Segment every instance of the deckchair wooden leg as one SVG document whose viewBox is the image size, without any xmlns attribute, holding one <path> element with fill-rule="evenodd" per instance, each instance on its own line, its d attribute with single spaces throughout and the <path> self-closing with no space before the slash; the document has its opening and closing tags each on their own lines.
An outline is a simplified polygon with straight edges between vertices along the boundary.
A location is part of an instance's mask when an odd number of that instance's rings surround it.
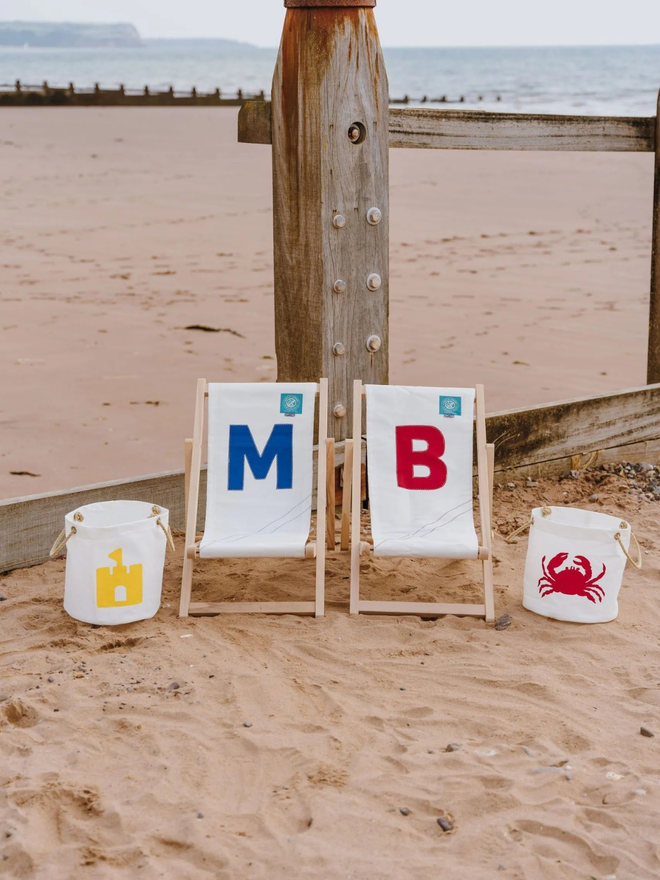
<svg viewBox="0 0 660 880">
<path fill-rule="evenodd" d="M 327 464 L 328 460 L 327 439 L 328 397 L 328 378 L 321 378 L 319 385 L 318 411 L 319 415 L 318 429 L 319 443 L 319 448 L 317 474 L 318 478 L 317 487 L 317 536 L 315 617 L 322 617 L 324 613 L 325 591 L 326 529 L 327 501 L 326 493 L 327 489 Z M 334 440 L 333 445 L 333 488 L 334 486 Z M 334 526 L 334 507 L 333 509 L 333 528 Z"/>
<path fill-rule="evenodd" d="M 335 527 L 335 512 L 336 506 L 335 483 L 335 440 L 329 437 L 326 441 L 326 550 L 335 551 L 336 540 Z"/>
<path fill-rule="evenodd" d="M 480 511 L 481 527 L 481 543 L 489 551 L 488 558 L 483 561 L 483 573 L 485 618 L 488 623 L 495 620 L 492 559 L 492 481 L 490 475 L 490 456 L 487 442 L 485 416 L 485 398 L 483 385 L 476 385 L 476 423 L 477 457 Z"/>
<path fill-rule="evenodd" d="M 361 527 L 360 509 L 361 493 L 361 471 L 360 462 L 361 438 L 362 428 L 361 424 L 362 408 L 362 380 L 354 380 L 353 407 L 353 453 L 354 465 L 352 473 L 352 500 L 351 547 L 350 596 L 349 610 L 351 614 L 359 614 L 360 543 Z"/>
<path fill-rule="evenodd" d="M 193 438 L 186 438 L 184 441 L 184 466 L 185 470 L 184 483 L 184 509 L 187 513 L 188 507 L 192 462 Z"/>
<path fill-rule="evenodd" d="M 345 448 L 343 474 L 342 501 L 341 528 L 341 551 L 348 551 L 350 547 L 351 502 L 352 496 L 352 482 L 354 447 L 354 442 L 352 438 L 345 441 Z"/>
<path fill-rule="evenodd" d="M 494 477 L 495 455 L 495 444 L 489 443 L 486 448 L 487 450 L 488 475 L 490 492 L 489 500 L 491 516 L 491 527 L 492 525 L 494 489 Z"/>
<path fill-rule="evenodd" d="M 186 514 L 186 535 L 184 545 L 184 558 L 179 612 L 179 616 L 184 618 L 188 616 L 191 597 L 193 566 L 193 559 L 188 557 L 188 549 L 194 545 L 196 536 L 197 517 L 201 463 L 205 399 L 207 388 L 206 379 L 198 379 L 197 386 L 193 437 L 190 460 L 190 477 L 188 483 Z"/>
</svg>

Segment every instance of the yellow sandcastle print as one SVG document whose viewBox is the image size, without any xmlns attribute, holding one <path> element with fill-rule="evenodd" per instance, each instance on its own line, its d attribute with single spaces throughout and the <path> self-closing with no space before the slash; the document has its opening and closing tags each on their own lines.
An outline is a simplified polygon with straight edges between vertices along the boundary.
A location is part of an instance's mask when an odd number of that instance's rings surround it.
<svg viewBox="0 0 660 880">
<path fill-rule="evenodd" d="M 109 558 L 115 561 L 116 565 L 112 571 L 109 567 L 96 569 L 97 608 L 123 607 L 142 604 L 143 594 L 142 564 L 134 564 L 128 569 L 123 564 L 123 552 L 121 548 L 109 553 Z"/>
</svg>

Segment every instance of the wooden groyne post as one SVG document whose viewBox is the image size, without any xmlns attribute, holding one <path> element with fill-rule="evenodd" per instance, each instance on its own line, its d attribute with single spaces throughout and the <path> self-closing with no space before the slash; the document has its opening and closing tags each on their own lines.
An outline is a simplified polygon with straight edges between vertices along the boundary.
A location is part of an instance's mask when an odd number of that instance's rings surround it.
<svg viewBox="0 0 660 880">
<path fill-rule="evenodd" d="M 660 383 L 660 93 L 659 91 L 655 124 L 655 156 L 653 213 L 650 302 L 647 377 L 647 384 Z"/>
<path fill-rule="evenodd" d="M 379 385 L 388 382 L 389 201 L 388 194 L 389 107 L 388 84 L 373 11 L 377 0 L 284 0 L 287 10 L 272 91 L 272 139 L 274 231 L 275 321 L 278 381 L 318 381 L 319 375 L 330 378 L 329 436 L 339 441 L 351 435 L 351 389 L 354 378 Z"/>
</svg>

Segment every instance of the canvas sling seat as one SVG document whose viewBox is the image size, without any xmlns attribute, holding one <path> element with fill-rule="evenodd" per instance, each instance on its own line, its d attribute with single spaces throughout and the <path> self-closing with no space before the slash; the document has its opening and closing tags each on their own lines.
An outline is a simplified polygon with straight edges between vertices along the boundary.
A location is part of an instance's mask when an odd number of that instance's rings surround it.
<svg viewBox="0 0 660 880">
<path fill-rule="evenodd" d="M 483 386 L 460 388 L 363 385 L 359 380 L 354 383 L 354 430 L 353 447 L 357 459 L 361 447 L 362 399 L 366 397 L 367 429 L 367 464 L 372 541 L 361 540 L 360 509 L 360 467 L 352 467 L 352 481 L 350 610 L 352 614 L 366 613 L 421 614 L 428 616 L 447 614 L 475 615 L 494 620 L 491 525 L 493 448 L 486 441 Z M 370 601 L 360 599 L 360 556 L 371 551 L 376 556 L 455 559 L 481 559 L 483 568 L 483 603 L 449 603 Z M 477 537 L 473 513 L 473 448 L 476 427 L 477 460 L 481 539 Z"/>
<path fill-rule="evenodd" d="M 317 482 L 317 541 L 309 541 L 314 483 L 313 469 L 314 429 L 318 423 L 319 449 L 325 449 L 327 428 L 327 379 L 314 383 L 210 383 L 202 379 L 198 380 L 193 439 L 186 447 L 186 534 L 180 608 L 180 616 L 234 612 L 292 613 L 322 615 L 324 606 L 326 487 L 326 454 L 318 455 Z M 252 557 L 295 557 L 316 559 L 316 590 L 313 602 L 191 602 L 193 571 L 196 560 Z M 205 414 L 208 408 L 208 458 L 206 512 L 203 536 L 196 536 Z"/>
</svg>

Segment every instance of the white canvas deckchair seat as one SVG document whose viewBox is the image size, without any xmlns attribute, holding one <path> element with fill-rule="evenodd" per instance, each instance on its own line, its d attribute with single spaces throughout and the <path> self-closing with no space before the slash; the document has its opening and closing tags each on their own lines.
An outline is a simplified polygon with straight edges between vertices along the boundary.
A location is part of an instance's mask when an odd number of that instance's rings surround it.
<svg viewBox="0 0 660 880">
<path fill-rule="evenodd" d="M 225 384 L 209 383 L 208 388 L 208 465 L 206 519 L 204 534 L 199 550 L 200 558 L 245 557 L 304 557 L 310 531 L 312 505 L 314 416 L 317 387 L 315 383 L 297 383 L 289 385 Z"/>
<path fill-rule="evenodd" d="M 473 437 L 475 389 L 441 388 L 366 385 L 369 488 L 374 555 L 458 559 L 476 559 L 479 555 L 479 544 L 473 519 Z"/>
<path fill-rule="evenodd" d="M 355 467 L 352 471 L 350 613 L 445 615 L 450 614 L 483 616 L 488 622 L 494 619 L 491 524 L 494 446 L 487 443 L 483 385 L 472 388 L 453 388 L 362 385 L 358 379 L 354 384 L 353 417 Z M 443 602 L 362 600 L 360 596 L 360 555 L 370 550 L 377 556 L 481 560 L 483 571 L 483 602 Z M 361 483 L 358 454 L 362 440 L 361 419 L 363 393 L 366 397 L 368 491 L 373 545 L 361 539 L 360 501 Z M 475 425 L 480 507 L 480 542 L 475 529 L 473 510 L 473 452 Z"/>
<path fill-rule="evenodd" d="M 328 379 L 322 377 L 318 383 L 244 384 L 208 384 L 205 379 L 198 379 L 193 438 L 186 441 L 186 533 L 179 616 L 229 613 L 282 613 L 324 615 L 324 596 L 326 515 L 326 469 L 330 444 L 327 438 Z M 314 601 L 248 601 L 190 602 L 195 559 L 282 557 L 315 558 L 316 581 Z M 203 536 L 197 537 L 198 508 L 206 404 L 208 400 L 208 459 L 206 516 Z M 315 410 L 318 416 L 319 453 L 316 480 L 317 510 L 317 539 L 310 540 L 314 478 L 313 473 Z"/>
</svg>

